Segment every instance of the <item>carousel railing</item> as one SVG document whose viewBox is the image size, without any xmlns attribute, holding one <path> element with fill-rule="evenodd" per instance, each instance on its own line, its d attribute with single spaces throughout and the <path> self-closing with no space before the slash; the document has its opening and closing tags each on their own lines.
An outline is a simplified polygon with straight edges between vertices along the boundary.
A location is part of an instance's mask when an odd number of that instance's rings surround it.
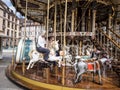
<svg viewBox="0 0 120 90">
<path fill-rule="evenodd" d="M 119 59 L 120 43 L 119 45 L 120 36 L 112 30 L 110 29 L 109 28 L 109 32 L 107 32 L 99 28 L 98 28 L 96 37 L 96 41 L 100 44 L 99 45 L 105 49 L 106 49 L 106 51 L 110 54 L 108 55 L 113 56 L 118 59 Z"/>
<path fill-rule="evenodd" d="M 107 35 L 108 34 L 103 31 L 104 30 L 98 29 L 101 33 L 102 31 L 102 34 L 106 36 L 107 38 L 108 39 L 117 47 L 120 49 L 120 47 L 118 43 L 119 42 L 115 42 L 117 41 L 113 39 L 112 36 L 113 35 L 115 34 L 109 35 L 111 36 Z M 118 40 L 118 39 L 117 38 L 117 40 Z"/>
<path fill-rule="evenodd" d="M 116 35 L 116 38 L 117 36 L 120 40 L 120 35 L 117 35 L 119 34 L 111 29 L 108 29 L 109 31 Z"/>
<path fill-rule="evenodd" d="M 117 32 L 116 32 L 111 29 L 108 29 L 108 31 L 114 36 L 110 37 L 112 38 L 112 40 L 116 41 L 117 44 L 120 45 L 120 40 L 119 42 L 120 36 Z M 120 46 L 119 45 L 119 47 L 120 47 Z"/>
</svg>

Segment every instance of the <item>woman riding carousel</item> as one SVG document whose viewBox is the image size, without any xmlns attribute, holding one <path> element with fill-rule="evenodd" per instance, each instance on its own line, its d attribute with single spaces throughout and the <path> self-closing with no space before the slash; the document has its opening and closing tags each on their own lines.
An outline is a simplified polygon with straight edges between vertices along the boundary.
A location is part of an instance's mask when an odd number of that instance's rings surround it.
<svg viewBox="0 0 120 90">
<path fill-rule="evenodd" d="M 46 34 L 45 30 L 43 31 L 42 32 L 39 36 L 38 39 L 37 47 L 37 51 L 44 54 L 44 60 L 47 61 L 49 57 L 50 50 L 46 48 L 46 43 L 47 43 L 45 39 L 45 32 Z"/>
</svg>

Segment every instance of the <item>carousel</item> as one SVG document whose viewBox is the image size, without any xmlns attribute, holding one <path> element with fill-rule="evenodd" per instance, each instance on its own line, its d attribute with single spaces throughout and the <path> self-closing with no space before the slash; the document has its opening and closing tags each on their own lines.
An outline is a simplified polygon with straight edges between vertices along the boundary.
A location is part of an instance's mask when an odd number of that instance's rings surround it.
<svg viewBox="0 0 120 90">
<path fill-rule="evenodd" d="M 18 44 L 16 54 L 13 48 L 12 63 L 7 67 L 6 72 L 6 76 L 14 82 L 28 89 L 49 90 L 69 90 L 92 89 L 119 89 L 120 85 L 120 59 L 119 61 L 120 55 L 120 45 L 119 43 L 120 37 L 118 33 L 116 33 L 115 28 L 118 23 L 116 17 L 116 9 L 111 1 L 113 0 L 11 0 L 17 11 L 21 12 L 25 17 L 25 28 L 26 26 L 26 19 L 30 19 L 41 24 L 46 29 L 41 32 L 46 32 L 45 36 L 47 41 L 46 48 L 50 50 L 48 61 L 43 60 L 44 54 L 40 53 L 36 48 L 39 46 L 37 46 L 38 40 L 35 34 L 34 40 L 30 40 L 25 34 L 20 40 Z M 51 41 L 48 40 L 52 37 L 55 39 Z M 26 30 L 23 31 L 26 33 Z M 13 40 L 14 43 L 14 37 Z"/>
</svg>

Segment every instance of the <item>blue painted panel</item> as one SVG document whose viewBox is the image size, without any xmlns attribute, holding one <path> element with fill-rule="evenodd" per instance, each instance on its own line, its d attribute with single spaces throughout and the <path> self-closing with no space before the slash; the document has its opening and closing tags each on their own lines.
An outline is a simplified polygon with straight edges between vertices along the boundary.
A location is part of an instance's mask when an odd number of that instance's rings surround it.
<svg viewBox="0 0 120 90">
<path fill-rule="evenodd" d="M 23 56 L 22 54 L 23 58 L 25 58 L 26 61 L 29 61 L 30 60 L 29 53 L 31 49 L 32 40 L 28 40 L 30 39 L 26 40 L 25 40 L 23 52 Z"/>
</svg>

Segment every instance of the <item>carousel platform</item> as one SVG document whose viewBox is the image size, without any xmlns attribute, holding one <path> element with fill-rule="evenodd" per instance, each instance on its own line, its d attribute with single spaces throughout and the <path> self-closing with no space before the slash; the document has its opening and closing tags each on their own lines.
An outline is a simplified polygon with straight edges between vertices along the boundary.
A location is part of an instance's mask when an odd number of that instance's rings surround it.
<svg viewBox="0 0 120 90">
<path fill-rule="evenodd" d="M 65 82 L 63 86 L 62 79 L 62 69 L 60 68 L 56 68 L 58 69 L 57 71 L 57 75 L 56 72 L 55 68 L 52 70 L 51 70 L 48 68 L 39 69 L 38 71 L 38 67 L 36 65 L 32 68 L 28 70 L 25 70 L 25 72 L 23 75 L 22 69 L 22 65 L 17 65 L 16 69 L 14 70 L 11 65 L 9 65 L 6 70 L 6 76 L 14 82 L 18 84 L 27 89 L 38 90 L 75 90 L 92 89 L 99 89 L 103 90 L 105 89 L 109 89 L 109 90 L 114 88 L 115 90 L 119 90 L 120 88 L 118 86 L 118 78 L 119 78 L 115 73 L 115 72 L 108 71 L 107 73 L 107 77 L 102 78 L 103 84 L 101 85 L 98 84 L 98 78 L 99 77 L 95 76 L 95 82 L 93 82 L 91 78 L 91 74 L 90 73 L 84 74 L 83 73 L 83 78 L 81 82 L 75 83 L 74 82 L 74 70 L 70 67 L 66 67 L 65 77 L 64 78 Z"/>
</svg>

